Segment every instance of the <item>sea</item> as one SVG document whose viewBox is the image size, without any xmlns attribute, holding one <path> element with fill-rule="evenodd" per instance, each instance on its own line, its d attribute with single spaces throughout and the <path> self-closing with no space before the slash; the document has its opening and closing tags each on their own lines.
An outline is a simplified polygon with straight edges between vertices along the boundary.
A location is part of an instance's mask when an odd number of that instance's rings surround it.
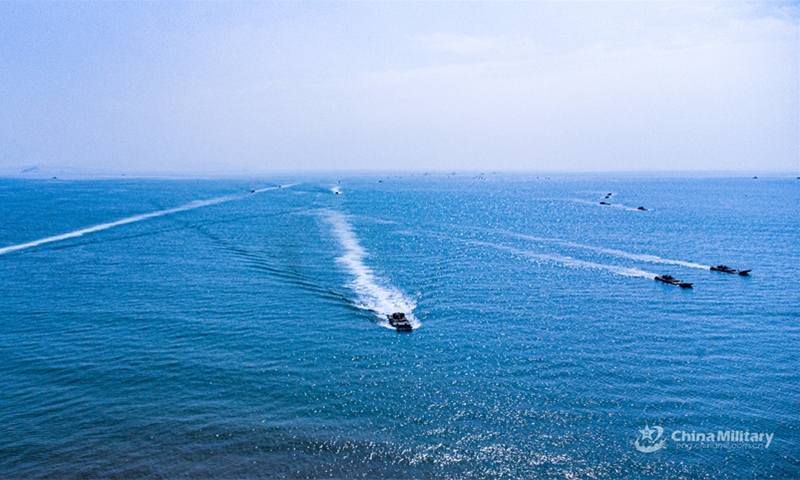
<svg viewBox="0 0 800 480">
<path fill-rule="evenodd" d="M 0 478 L 520 478 L 599 479 L 800 478 L 800 180 L 796 176 L 458 173 L 326 173 L 226 179 L 0 179 Z M 386 318 L 397 311 L 406 314 L 414 331 L 396 332 Z M 689 289 L 653 280 L 665 274 L 693 284 Z M 718 264 L 752 271 L 746 276 L 709 270 Z"/>
</svg>

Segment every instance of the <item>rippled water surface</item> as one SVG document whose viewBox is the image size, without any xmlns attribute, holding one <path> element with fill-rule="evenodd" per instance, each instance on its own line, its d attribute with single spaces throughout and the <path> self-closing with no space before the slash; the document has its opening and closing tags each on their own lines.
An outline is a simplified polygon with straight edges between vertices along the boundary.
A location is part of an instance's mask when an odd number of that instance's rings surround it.
<svg viewBox="0 0 800 480">
<path fill-rule="evenodd" d="M 567 478 L 788 478 L 800 476 L 800 281 L 800 180 L 792 178 L 685 178 L 486 175 L 376 175 L 215 181 L 119 180 L 67 181 L 0 180 L 0 475 L 7 477 L 108 477 Z M 675 441 L 676 432 L 746 431 L 773 435 L 771 443 Z M 665 446 L 651 453 L 640 452 L 645 427 L 661 427 Z M 405 311 L 416 330 L 404 334 L 393 331 L 385 315 Z M 708 267 L 722 263 L 753 272 L 749 277 L 713 272 Z M 664 273 L 695 284 L 691 290 L 652 280 Z"/>
</svg>

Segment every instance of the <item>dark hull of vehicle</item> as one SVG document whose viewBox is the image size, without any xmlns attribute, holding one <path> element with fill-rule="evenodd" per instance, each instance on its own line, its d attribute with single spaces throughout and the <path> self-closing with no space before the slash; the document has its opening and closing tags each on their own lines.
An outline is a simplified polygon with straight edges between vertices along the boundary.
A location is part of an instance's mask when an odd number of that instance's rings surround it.
<svg viewBox="0 0 800 480">
<path fill-rule="evenodd" d="M 749 272 L 752 270 L 738 270 L 730 268 L 724 265 L 720 265 L 716 266 L 709 267 L 711 271 L 715 271 L 732 274 L 737 274 L 741 276 L 749 276 Z"/>
<path fill-rule="evenodd" d="M 391 326 L 395 328 L 399 332 L 411 332 L 413 329 L 407 318 L 406 318 L 404 313 L 398 312 L 391 315 L 387 315 L 387 318 Z"/>
<path fill-rule="evenodd" d="M 667 284 L 678 286 L 682 288 L 693 288 L 693 283 L 684 282 L 667 275 L 663 276 L 656 276 L 654 280 Z"/>
</svg>

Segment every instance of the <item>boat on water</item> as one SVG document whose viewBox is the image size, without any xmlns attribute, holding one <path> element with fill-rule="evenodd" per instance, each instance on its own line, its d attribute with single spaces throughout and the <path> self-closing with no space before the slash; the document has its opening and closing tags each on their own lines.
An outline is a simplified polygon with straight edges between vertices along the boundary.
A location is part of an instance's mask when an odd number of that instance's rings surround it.
<svg viewBox="0 0 800 480">
<path fill-rule="evenodd" d="M 741 276 L 749 276 L 749 272 L 752 270 L 738 270 L 725 266 L 727 265 L 722 265 L 712 266 L 710 268 L 711 271 L 715 271 L 732 274 L 737 274 Z"/>
<path fill-rule="evenodd" d="M 664 283 L 678 286 L 682 288 L 693 288 L 692 283 L 684 282 L 673 277 L 669 275 L 662 275 L 660 276 L 656 276 L 654 280 Z"/>
<path fill-rule="evenodd" d="M 410 332 L 413 330 L 411 325 L 403 312 L 397 312 L 390 315 L 387 315 L 390 325 L 394 327 L 398 332 Z"/>
</svg>

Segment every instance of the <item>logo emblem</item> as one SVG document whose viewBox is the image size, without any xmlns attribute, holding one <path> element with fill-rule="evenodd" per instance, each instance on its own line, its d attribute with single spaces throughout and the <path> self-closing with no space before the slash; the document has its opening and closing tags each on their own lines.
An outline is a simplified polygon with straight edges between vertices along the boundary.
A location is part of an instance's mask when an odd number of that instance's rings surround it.
<svg viewBox="0 0 800 480">
<path fill-rule="evenodd" d="M 636 440 L 634 444 L 637 450 L 644 453 L 651 453 L 659 450 L 665 447 L 666 438 L 662 438 L 663 434 L 663 428 L 659 426 L 655 426 L 651 428 L 646 424 L 645 428 L 639 431 L 641 435 Z"/>
</svg>

